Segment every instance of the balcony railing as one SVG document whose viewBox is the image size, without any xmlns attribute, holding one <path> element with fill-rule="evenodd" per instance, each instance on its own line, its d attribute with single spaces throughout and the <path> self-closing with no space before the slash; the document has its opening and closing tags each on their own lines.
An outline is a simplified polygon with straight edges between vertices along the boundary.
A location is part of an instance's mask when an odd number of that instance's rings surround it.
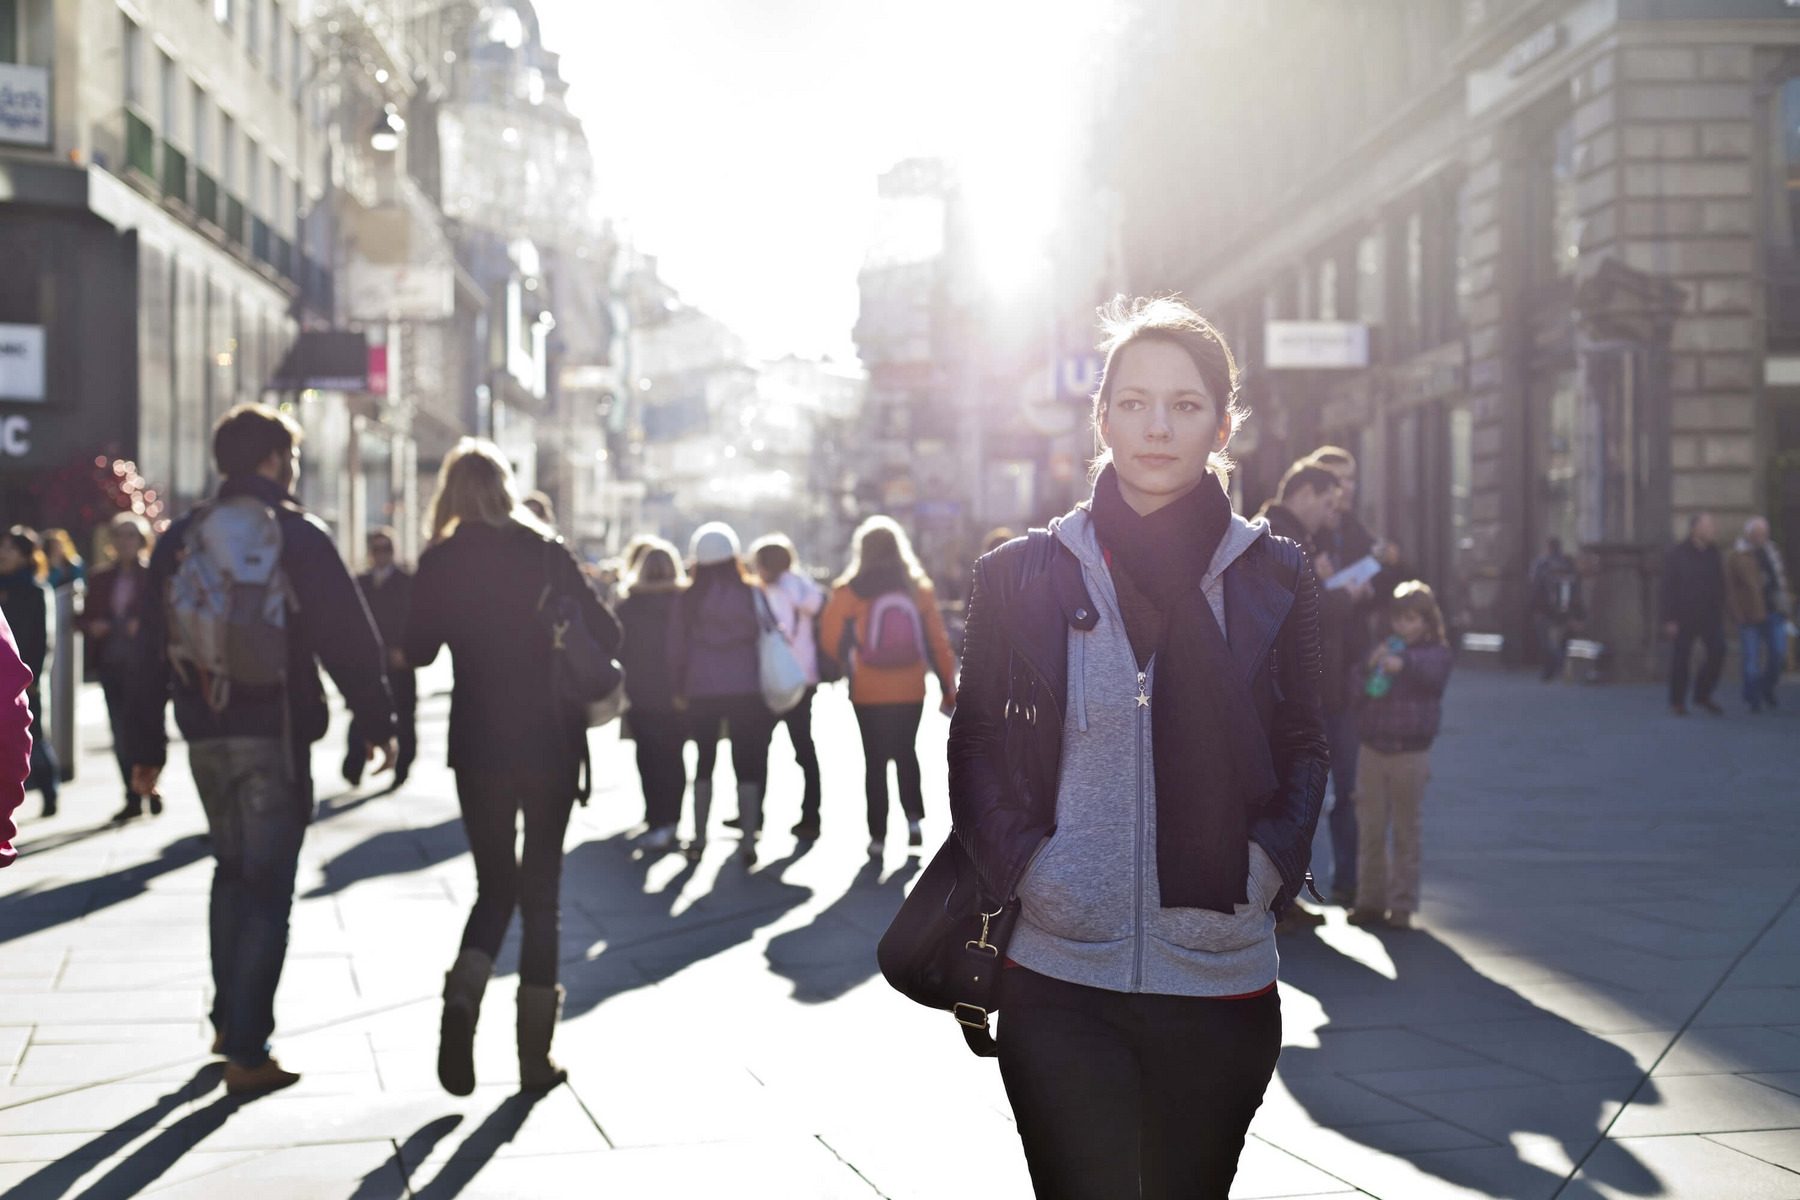
<svg viewBox="0 0 1800 1200">
<path fill-rule="evenodd" d="M 271 238 L 271 229 L 261 218 L 251 217 L 250 247 L 252 255 L 257 261 L 267 264 L 272 263 Z"/>
<path fill-rule="evenodd" d="M 197 168 L 193 172 L 194 186 L 194 209 L 198 217 L 215 225 L 220 224 L 219 193 L 217 182 L 204 171 Z"/>
<path fill-rule="evenodd" d="M 126 142 L 126 165 L 152 183 L 157 180 L 156 161 L 156 138 L 148 123 L 128 108 L 125 112 Z"/>
<path fill-rule="evenodd" d="M 187 203 L 189 198 L 188 169 L 185 156 L 165 139 L 161 144 L 162 169 L 161 174 L 162 187 L 165 198 Z"/>
<path fill-rule="evenodd" d="M 237 198 L 227 193 L 225 197 L 223 227 L 229 241 L 236 245 L 242 245 L 244 241 L 244 224 L 245 212 L 242 202 Z"/>
</svg>

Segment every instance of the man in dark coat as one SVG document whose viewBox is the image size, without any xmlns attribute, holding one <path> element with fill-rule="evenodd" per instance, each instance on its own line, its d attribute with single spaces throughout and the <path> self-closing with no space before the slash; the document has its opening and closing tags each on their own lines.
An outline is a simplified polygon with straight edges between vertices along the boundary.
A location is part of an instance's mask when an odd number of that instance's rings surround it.
<svg viewBox="0 0 1800 1200">
<path fill-rule="evenodd" d="M 165 707 L 171 699 L 209 826 L 216 863 L 209 916 L 215 997 L 211 1017 L 228 1093 L 236 1096 L 288 1086 L 299 1079 L 270 1056 L 268 1040 L 275 1027 L 274 1001 L 287 949 L 293 887 L 305 829 L 313 815 L 310 746 L 326 733 L 330 714 L 318 667 L 323 665 L 346 700 L 357 735 L 382 752 L 381 771 L 392 761 L 393 717 L 378 634 L 325 525 L 301 508 L 291 494 L 299 473 L 301 430 L 287 416 L 263 405 L 245 404 L 228 411 L 214 427 L 213 452 L 222 480 L 214 501 L 177 521 L 159 542 L 148 565 L 147 594 L 166 597 L 188 554 L 202 552 L 189 530 L 219 528 L 223 539 L 232 537 L 232 523 L 217 513 L 251 511 L 251 497 L 279 524 L 281 573 L 292 594 L 282 638 L 286 662 L 281 683 L 253 686 L 234 681 L 220 706 L 214 682 L 185 658 L 178 670 L 171 649 L 192 647 L 164 604 L 148 604 L 143 615 L 148 657 L 144 686 L 128 691 L 136 756 L 130 790 L 145 797 L 155 793 L 166 755 Z"/>
<path fill-rule="evenodd" d="M 1669 697 L 1672 712 L 1678 716 L 1686 716 L 1690 667 L 1693 647 L 1699 641 L 1704 651 L 1700 670 L 1693 683 L 1693 700 L 1699 707 L 1716 716 L 1724 711 L 1711 699 L 1722 672 L 1724 651 L 1723 620 L 1726 588 L 1722 557 L 1714 542 L 1715 526 L 1711 513 L 1700 512 L 1690 520 L 1688 537 L 1669 550 L 1665 558 L 1661 592 L 1661 605 L 1665 635 L 1672 639 Z"/>
<path fill-rule="evenodd" d="M 382 640 L 389 686 L 397 717 L 398 754 L 391 790 L 398 790 L 407 780 L 417 752 L 416 710 L 416 674 L 404 657 L 404 635 L 413 592 L 413 574 L 395 563 L 396 533 L 385 525 L 368 532 L 366 544 L 370 570 L 355 577 Z M 366 745 L 352 729 L 343 766 L 343 777 L 354 786 L 360 783 L 368 757 Z"/>
<path fill-rule="evenodd" d="M 1532 563 L 1528 576 L 1529 611 L 1539 640 L 1542 681 L 1549 683 L 1562 673 L 1569 636 L 1580 629 L 1586 613 L 1576 561 L 1565 552 L 1560 538 L 1548 537 L 1545 552 Z"/>
</svg>

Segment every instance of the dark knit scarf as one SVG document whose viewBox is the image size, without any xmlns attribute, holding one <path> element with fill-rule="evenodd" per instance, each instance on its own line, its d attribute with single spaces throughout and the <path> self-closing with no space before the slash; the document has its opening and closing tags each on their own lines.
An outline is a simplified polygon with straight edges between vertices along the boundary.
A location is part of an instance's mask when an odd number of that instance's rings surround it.
<svg viewBox="0 0 1800 1200">
<path fill-rule="evenodd" d="M 1108 465 L 1096 481 L 1091 511 L 1098 538 L 1109 553 L 1123 612 L 1126 593 L 1138 593 L 1155 615 L 1155 675 L 1150 702 L 1156 797 L 1158 879 L 1162 907 L 1196 907 L 1227 913 L 1248 900 L 1248 810 L 1278 786 L 1267 741 L 1251 697 L 1200 584 L 1233 518 L 1229 501 L 1211 474 L 1189 494 L 1147 516 L 1140 515 L 1122 498 L 1113 466 Z M 1126 629 L 1136 651 L 1145 638 L 1143 605 L 1133 602 Z"/>
</svg>

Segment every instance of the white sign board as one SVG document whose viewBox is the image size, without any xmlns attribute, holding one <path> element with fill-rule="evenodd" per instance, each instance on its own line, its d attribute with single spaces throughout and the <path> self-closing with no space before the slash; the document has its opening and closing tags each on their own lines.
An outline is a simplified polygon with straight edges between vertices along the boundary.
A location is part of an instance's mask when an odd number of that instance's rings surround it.
<svg viewBox="0 0 1800 1200">
<path fill-rule="evenodd" d="M 43 326 L 0 324 L 0 400 L 42 402 L 45 398 L 45 332 Z"/>
<path fill-rule="evenodd" d="M 1268 369 L 1346 369 L 1367 367 L 1369 362 L 1368 325 L 1356 322 L 1320 321 L 1268 321 L 1265 326 L 1264 366 Z"/>
<path fill-rule="evenodd" d="M 355 320 L 371 321 L 392 320 L 443 320 L 454 315 L 454 268 L 448 264 L 379 264 L 356 260 L 350 263 L 346 272 L 348 315 Z"/>
<path fill-rule="evenodd" d="M 0 143 L 48 147 L 51 141 L 49 118 L 51 92 L 50 73 L 46 68 L 0 62 Z"/>
</svg>

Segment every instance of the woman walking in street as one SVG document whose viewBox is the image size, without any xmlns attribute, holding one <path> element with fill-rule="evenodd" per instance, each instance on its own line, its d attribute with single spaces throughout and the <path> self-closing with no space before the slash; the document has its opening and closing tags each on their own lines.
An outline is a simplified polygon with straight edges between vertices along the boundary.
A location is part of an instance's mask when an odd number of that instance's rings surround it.
<svg viewBox="0 0 1800 1200">
<path fill-rule="evenodd" d="M 757 643 L 765 605 L 751 578 L 745 575 L 736 533 L 725 523 L 710 522 L 697 529 L 689 545 L 693 566 L 691 582 L 674 607 L 666 644 L 676 706 L 686 712 L 698 752 L 694 780 L 694 840 L 688 852 L 697 858 L 706 844 L 718 740 L 728 729 L 737 793 L 741 859 L 755 861 L 755 842 L 760 832 L 769 748 L 776 720 L 761 695 Z"/>
<path fill-rule="evenodd" d="M 120 513 L 108 523 L 108 562 L 95 571 L 89 582 L 84 607 L 79 621 L 84 640 L 85 676 L 100 681 L 108 712 L 116 755 L 125 787 L 125 803 L 113 820 L 123 821 L 141 817 L 146 799 L 153 815 L 162 813 L 163 800 L 156 792 L 143 797 L 131 789 L 131 765 L 144 760 L 129 743 L 131 726 L 126 689 L 137 679 L 149 652 L 144 634 L 144 617 L 149 606 L 160 601 L 149 593 L 148 574 L 151 535 L 149 523 L 135 513 Z"/>
<path fill-rule="evenodd" d="M 1441 703 L 1453 662 L 1440 610 L 1428 585 L 1414 579 L 1396 588 L 1386 610 L 1392 634 L 1357 667 L 1357 727 L 1363 753 L 1360 782 L 1356 797 L 1360 845 L 1356 903 L 1349 920 L 1354 924 L 1410 928 L 1419 900 L 1422 849 L 1420 812 L 1424 791 L 1430 777 L 1430 749 L 1440 725 Z M 1387 850 L 1391 830 L 1392 854 Z"/>
<path fill-rule="evenodd" d="M 49 593 L 44 581 L 49 569 L 36 532 L 18 524 L 0 538 L 0 609 L 15 637 L 21 659 L 33 675 L 26 694 L 31 713 L 31 772 L 25 788 L 42 792 L 42 817 L 56 815 L 60 785 L 60 767 L 42 728 L 42 678 L 49 645 Z"/>
<path fill-rule="evenodd" d="M 1299 546 L 1235 515 L 1215 470 L 1239 421 L 1235 364 L 1219 331 L 1180 301 L 1166 297 L 1108 309 L 1105 366 L 1093 413 L 1103 452 L 1092 498 L 1038 533 L 990 553 L 978 563 L 960 699 L 950 733 L 950 793 L 956 834 L 977 868 L 983 912 L 1019 905 L 999 986 L 998 1059 L 1038 1197 L 1226 1200 L 1248 1125 L 1273 1073 L 1281 1042 L 1274 923 L 1303 886 L 1327 774 L 1327 751 L 1318 701 L 1317 584 Z"/>
<path fill-rule="evenodd" d="M 625 595 L 616 612 L 624 631 L 620 658 L 631 708 L 627 715 L 645 802 L 646 834 L 639 844 L 656 853 L 673 849 L 687 782 L 684 755 L 687 727 L 685 716 L 676 709 L 667 656 L 668 627 L 686 581 L 675 546 L 654 538 L 647 543 L 624 579 Z"/>
<path fill-rule="evenodd" d="M 933 669 L 939 678 L 942 711 L 949 713 L 957 703 L 956 663 L 932 585 L 922 569 L 902 528 L 887 516 L 875 516 L 864 521 L 853 536 L 852 561 L 837 581 L 821 619 L 821 629 L 832 632 L 852 625 L 854 648 L 847 652 L 828 634 L 825 652 L 842 661 L 851 678 L 850 692 L 865 755 L 865 787 L 871 858 L 884 854 L 889 809 L 887 763 L 894 762 L 910 847 L 922 846 L 923 798 L 916 740 L 926 694 L 926 674 Z"/>
<path fill-rule="evenodd" d="M 491 442 L 464 439 L 442 463 L 429 544 L 419 561 L 404 641 L 408 664 L 425 668 L 447 644 L 455 666 L 448 743 L 464 825 L 477 873 L 477 895 L 455 963 L 446 976 L 438 1068 L 440 1081 L 453 1094 L 468 1095 L 475 1085 L 472 1040 L 484 990 L 515 907 L 522 920 L 516 1031 L 522 1088 L 530 1091 L 553 1087 L 567 1075 L 548 1055 L 564 992 L 557 980 L 563 842 L 582 764 L 585 730 L 573 735 L 557 709 L 551 686 L 551 640 L 538 618 L 539 604 L 556 595 L 577 597 L 588 632 L 604 652 L 618 653 L 621 628 L 591 589 L 574 555 L 521 506 L 508 462 Z M 523 855 L 515 855 L 516 830 L 523 814 Z"/>
<path fill-rule="evenodd" d="M 812 704 L 820 681 L 813 623 L 826 601 L 823 591 L 813 580 L 796 570 L 797 560 L 793 543 L 779 532 L 758 540 L 751 548 L 751 556 L 773 616 L 790 645 L 808 686 L 798 704 L 777 719 L 786 728 L 804 779 L 800 821 L 792 829 L 793 836 L 806 842 L 820 837 L 822 784 L 816 747 L 812 735 Z"/>
</svg>

